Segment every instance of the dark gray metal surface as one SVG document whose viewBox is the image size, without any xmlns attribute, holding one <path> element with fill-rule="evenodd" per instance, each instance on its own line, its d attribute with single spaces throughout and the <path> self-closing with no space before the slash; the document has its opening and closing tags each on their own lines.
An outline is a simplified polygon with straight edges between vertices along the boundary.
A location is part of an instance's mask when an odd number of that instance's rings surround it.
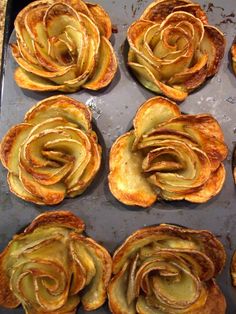
<svg viewBox="0 0 236 314">
<path fill-rule="evenodd" d="M 114 81 L 105 91 L 96 93 L 83 91 L 69 95 L 91 106 L 94 114 L 94 122 L 98 130 L 100 144 L 103 148 L 103 161 L 101 169 L 94 182 L 82 196 L 72 199 L 67 199 L 60 205 L 51 207 L 39 206 L 22 201 L 9 192 L 6 180 L 6 171 L 0 165 L 0 249 L 4 248 L 12 236 L 39 214 L 47 210 L 64 209 L 70 210 L 86 221 L 87 234 L 101 243 L 111 252 L 133 231 L 147 225 L 163 223 L 171 223 L 183 225 L 191 228 L 208 229 L 215 233 L 223 243 L 227 252 L 227 264 L 222 274 L 218 277 L 218 281 L 226 297 L 228 306 L 227 313 L 232 314 L 236 313 L 236 289 L 231 286 L 229 271 L 230 260 L 234 249 L 236 249 L 236 208 L 235 204 L 236 196 L 231 169 L 231 156 L 236 137 L 236 79 L 229 64 L 229 50 L 236 34 L 236 5 L 235 0 L 214 0 L 213 4 L 206 1 L 199 1 L 207 10 L 210 23 L 219 27 L 226 34 L 227 44 L 225 57 L 218 74 L 198 90 L 192 94 L 180 105 L 183 112 L 190 113 L 211 113 L 219 122 L 223 129 L 230 152 L 225 164 L 227 172 L 227 178 L 222 192 L 212 200 L 205 204 L 197 205 L 184 202 L 158 202 L 147 210 L 136 207 L 127 207 L 116 201 L 109 191 L 107 182 L 109 150 L 114 140 L 120 135 L 130 129 L 132 120 L 137 109 L 143 102 L 154 94 L 146 90 L 132 78 L 125 65 L 124 56 L 127 52 L 127 45 L 125 44 L 126 30 L 133 20 L 138 18 L 146 5 L 152 1 L 144 0 L 115 0 L 111 1 L 99 0 L 98 2 L 109 12 L 112 22 L 117 27 L 118 32 L 113 34 L 112 39 L 119 61 L 119 70 Z M 23 91 L 14 83 L 13 74 L 16 65 L 8 48 L 6 57 L 5 74 L 3 78 L 3 86 L 0 128 L 0 139 L 13 124 L 21 123 L 26 111 L 38 101 L 53 94 Z M 23 313 L 22 308 L 11 310 L 0 308 L 0 314 L 17 313 Z M 109 309 L 105 306 L 94 313 L 104 314 L 109 313 Z M 80 306 L 78 313 L 85 313 Z"/>
</svg>

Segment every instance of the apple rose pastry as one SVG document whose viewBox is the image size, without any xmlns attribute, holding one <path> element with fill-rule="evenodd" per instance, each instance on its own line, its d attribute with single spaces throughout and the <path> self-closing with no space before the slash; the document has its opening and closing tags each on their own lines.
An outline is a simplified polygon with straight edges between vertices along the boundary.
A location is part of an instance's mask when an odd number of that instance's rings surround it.
<svg viewBox="0 0 236 314">
<path fill-rule="evenodd" d="M 223 245 L 219 242 L 213 234 L 208 231 L 202 230 L 195 230 L 169 225 L 164 224 L 157 226 L 144 228 L 133 233 L 118 249 L 114 254 L 113 259 L 113 277 L 109 285 L 108 291 L 109 305 L 113 314 L 171 314 L 180 314 L 184 313 L 193 314 L 224 314 L 226 310 L 226 304 L 224 296 L 215 282 L 214 277 L 221 271 L 225 264 L 226 256 Z"/>
<path fill-rule="evenodd" d="M 27 314 L 72 314 L 76 313 L 77 306 L 81 302 L 85 310 L 93 310 L 102 306 L 106 299 L 106 292 L 108 283 L 111 275 L 112 261 L 110 256 L 106 249 L 97 243 L 92 239 L 87 237 L 82 234 L 85 227 L 84 222 L 70 212 L 66 211 L 46 212 L 39 216 L 26 228 L 24 232 L 13 237 L 13 239 L 0 255 L 0 304 L 5 307 L 10 308 L 15 308 L 21 304 Z"/>
<path fill-rule="evenodd" d="M 150 4 L 141 16 L 139 20 L 135 21 L 128 29 L 127 37 L 130 48 L 128 56 L 128 64 L 139 81 L 143 86 L 159 94 L 163 94 L 173 99 L 180 101 L 184 100 L 188 95 L 188 93 L 200 86 L 207 78 L 213 76 L 218 70 L 220 62 L 224 55 L 225 45 L 225 39 L 223 34 L 215 27 L 208 24 L 207 17 L 205 13 L 199 5 L 188 0 L 157 0 Z"/>
<path fill-rule="evenodd" d="M 27 112 L 23 123 L 13 126 L 3 138 L 0 147 L 0 157 L 3 165 L 8 171 L 8 183 L 11 191 L 19 197 L 27 201 L 42 205 L 51 205 L 60 203 L 66 197 L 74 197 L 82 193 L 89 185 L 100 168 L 101 158 L 101 148 L 98 143 L 96 133 L 92 130 L 91 123 L 92 114 L 88 108 L 83 104 L 75 100 L 65 96 L 60 95 L 48 98 L 40 102 L 29 111 Z"/>
<path fill-rule="evenodd" d="M 186 200 L 191 202 L 200 203 L 206 202 L 221 191 L 225 178 L 225 170 L 222 162 L 227 156 L 227 149 L 222 131 L 217 121 L 209 114 L 188 115 L 181 114 L 177 105 L 173 102 L 165 98 L 158 96 L 147 100 L 137 112 L 133 123 L 134 129 L 118 138 L 112 146 L 110 154 L 110 165 L 109 184 L 112 194 L 120 201 L 125 204 L 146 207 L 150 206 L 159 198 L 167 200 Z"/>
<path fill-rule="evenodd" d="M 57 90 L 67 92 L 74 92 L 82 88 L 86 88 L 92 90 L 97 90 L 106 86 L 112 81 L 117 69 L 117 62 L 115 54 L 109 40 L 112 28 L 110 19 L 108 15 L 102 7 L 96 4 L 85 3 L 81 0 L 39 0 L 31 3 L 22 10 L 17 16 L 15 23 L 15 28 L 17 40 L 12 46 L 12 54 L 19 66 L 15 72 L 15 81 L 22 88 L 39 91 L 52 91 Z"/>
</svg>

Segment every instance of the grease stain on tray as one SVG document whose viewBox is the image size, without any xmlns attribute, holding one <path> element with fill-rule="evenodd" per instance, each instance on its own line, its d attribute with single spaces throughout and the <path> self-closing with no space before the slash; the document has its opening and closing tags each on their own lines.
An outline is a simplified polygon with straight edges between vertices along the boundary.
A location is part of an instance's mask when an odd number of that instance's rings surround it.
<svg viewBox="0 0 236 314">
<path fill-rule="evenodd" d="M 216 6 L 214 3 L 210 2 L 211 3 L 205 4 L 204 3 L 203 7 L 207 13 L 213 13 L 215 16 L 216 14 L 215 10 L 220 11 L 220 17 L 223 19 L 214 25 L 216 26 L 220 26 L 230 24 L 235 24 L 236 26 L 236 20 L 234 19 L 235 17 L 235 12 L 233 11 L 227 14 L 225 12 L 225 8 L 220 6 Z"/>
</svg>

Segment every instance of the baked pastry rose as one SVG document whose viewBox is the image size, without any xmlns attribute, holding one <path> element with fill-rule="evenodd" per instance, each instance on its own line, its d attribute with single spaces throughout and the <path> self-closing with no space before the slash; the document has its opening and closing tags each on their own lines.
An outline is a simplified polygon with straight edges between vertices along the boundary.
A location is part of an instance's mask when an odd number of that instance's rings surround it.
<svg viewBox="0 0 236 314">
<path fill-rule="evenodd" d="M 112 194 L 120 201 L 125 204 L 146 207 L 150 206 L 159 198 L 167 200 L 186 200 L 191 202 L 202 203 L 207 201 L 221 191 L 225 178 L 225 170 L 222 162 L 226 157 L 228 152 L 222 131 L 217 121 L 209 114 L 188 115 L 181 114 L 176 104 L 165 98 L 158 96 L 147 100 L 137 112 L 133 123 L 134 129 L 118 138 L 112 146 L 110 154 L 110 165 L 109 184 Z"/>
<path fill-rule="evenodd" d="M 13 126 L 7 133 L 2 140 L 0 148 L 0 157 L 3 165 L 8 171 L 8 183 L 11 191 L 19 197 L 27 201 L 42 205 L 43 204 L 51 205 L 60 203 L 66 197 L 73 197 L 82 193 L 89 185 L 100 168 L 101 158 L 101 148 L 97 141 L 96 133 L 92 129 L 91 122 L 92 114 L 88 107 L 81 103 L 75 100 L 65 96 L 60 95 L 45 99 L 39 103 L 26 113 L 25 118 L 23 123 Z"/>
<path fill-rule="evenodd" d="M 15 81 L 21 87 L 27 89 L 41 91 L 52 91 L 56 90 L 68 92 L 73 92 L 82 88 L 86 88 L 92 90 L 97 90 L 106 86 L 112 81 L 117 69 L 117 60 L 112 46 L 109 41 L 112 29 L 110 19 L 108 15 L 102 7 L 96 4 L 85 3 L 81 0 L 39 0 L 31 3 L 22 10 L 17 16 L 15 23 L 15 27 L 17 42 L 12 45 L 12 54 L 19 66 L 15 72 Z"/>
<path fill-rule="evenodd" d="M 113 277 L 109 285 L 108 291 L 109 305 L 113 314 L 171 314 L 181 314 L 185 313 L 192 314 L 222 314 L 226 313 L 226 304 L 224 296 L 215 282 L 214 277 L 221 271 L 225 264 L 226 256 L 224 248 L 214 235 L 208 231 L 202 230 L 193 230 L 176 226 L 163 224 L 159 226 L 149 227 L 139 230 L 134 233 L 118 248 L 113 257 Z"/>
<path fill-rule="evenodd" d="M 188 0 L 156 0 L 149 5 L 141 16 L 139 20 L 135 21 L 128 29 L 127 37 L 130 48 L 128 58 L 128 64 L 139 81 L 143 86 L 159 94 L 163 94 L 173 99 L 180 101 L 184 100 L 189 95 L 187 94 L 200 86 L 207 78 L 213 76 L 218 70 L 221 60 L 224 56 L 225 44 L 224 34 L 215 27 L 208 24 L 207 17 L 200 5 Z"/>
<path fill-rule="evenodd" d="M 77 306 L 81 302 L 85 310 L 89 311 L 99 308 L 105 302 L 107 287 L 111 274 L 112 261 L 108 251 L 92 239 L 87 237 L 82 234 L 85 227 L 84 222 L 70 212 L 66 211 L 46 212 L 39 216 L 26 228 L 24 232 L 13 237 L 13 239 L 0 255 L 0 305 L 9 308 L 14 308 L 21 304 L 27 314 L 72 314 L 76 313 Z"/>
</svg>

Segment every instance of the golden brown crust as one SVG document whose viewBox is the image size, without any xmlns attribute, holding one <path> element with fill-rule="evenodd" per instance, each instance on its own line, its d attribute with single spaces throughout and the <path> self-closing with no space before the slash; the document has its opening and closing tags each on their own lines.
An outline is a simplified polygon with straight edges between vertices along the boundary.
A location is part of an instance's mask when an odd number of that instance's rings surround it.
<svg viewBox="0 0 236 314">
<path fill-rule="evenodd" d="M 18 136 L 22 131 L 29 129 L 29 128 L 31 125 L 27 123 L 22 123 L 17 125 L 16 125 L 9 130 L 3 138 L 1 142 L 0 149 L 0 159 L 4 167 L 8 169 L 9 170 L 8 164 L 9 162 L 10 155 L 12 152 L 12 147 Z"/>
<path fill-rule="evenodd" d="M 209 200 L 219 193 L 222 189 L 225 181 L 226 176 L 226 172 L 225 168 L 223 164 L 221 164 L 212 174 L 208 181 L 204 184 L 200 190 L 186 196 L 185 199 L 194 203 L 202 203 L 207 200 Z"/>
<path fill-rule="evenodd" d="M 174 100 L 181 101 L 187 98 L 188 94 L 203 84 L 207 77 L 213 76 L 218 70 L 225 51 L 225 41 L 224 34 L 215 27 L 208 24 L 208 22 L 206 14 L 200 5 L 188 0 L 156 0 L 149 4 L 139 19 L 130 26 L 127 33 L 127 37 L 130 48 L 128 56 L 128 64 L 139 82 L 145 87 L 158 94 L 162 94 Z"/>
<path fill-rule="evenodd" d="M 111 36 L 112 32 L 112 27 L 110 18 L 107 12 L 99 5 L 98 4 L 86 3 L 87 6 L 92 16 L 102 35 L 106 37 L 108 40 Z"/>
<path fill-rule="evenodd" d="M 104 36 L 102 36 L 101 39 L 101 43 L 99 52 L 100 56 L 106 55 L 106 58 L 101 58 L 99 69 L 100 70 L 94 72 L 89 82 L 84 84 L 84 88 L 90 89 L 93 90 L 98 90 L 105 87 L 111 82 L 114 77 L 117 70 L 118 65 L 117 60 L 114 56 L 113 48 L 112 48 L 111 44 L 108 39 Z"/>
<path fill-rule="evenodd" d="M 33 5 L 32 3 L 25 7 L 17 16 L 14 24 L 17 35 L 17 42 L 12 45 L 12 54 L 19 66 L 15 72 L 15 80 L 18 85 L 23 88 L 39 91 L 50 91 L 57 90 L 65 92 L 74 92 L 86 86 L 87 89 L 91 82 L 91 89 L 96 90 L 103 88 L 111 82 L 117 70 L 117 62 L 115 53 L 110 43 L 107 43 L 106 53 L 99 54 L 99 50 L 110 37 L 112 30 L 112 26 L 108 13 L 100 6 L 96 4 L 87 4 L 80 0 L 63 0 L 59 2 L 55 0 L 46 1 L 42 0 L 38 0 Z M 93 75 L 96 72 L 96 79 L 95 81 Z M 58 25 L 57 30 L 54 25 Z"/>
<path fill-rule="evenodd" d="M 24 118 L 25 122 L 30 123 L 31 123 L 40 112 L 45 111 L 54 105 L 64 109 L 65 111 L 69 109 L 70 107 L 72 108 L 74 107 L 77 111 L 77 109 L 83 113 L 85 121 L 87 122 L 87 125 L 88 131 L 91 127 L 92 113 L 90 109 L 87 106 L 80 102 L 74 99 L 64 95 L 56 95 L 58 96 L 53 96 L 45 99 L 39 102 L 34 106 L 26 113 Z"/>
<path fill-rule="evenodd" d="M 71 212 L 69 211 L 50 211 L 52 212 L 47 212 L 40 215 L 35 218 L 32 222 L 24 231 L 24 233 L 30 233 L 34 231 L 37 228 L 45 226 L 51 226 L 55 225 L 60 226 L 66 226 L 67 228 L 71 228 L 76 230 L 77 232 L 81 233 L 83 232 L 85 228 L 85 224 L 82 220 Z"/>
<path fill-rule="evenodd" d="M 201 308 L 201 314 L 215 314 L 217 309 L 217 313 L 221 314 L 225 314 L 226 312 L 226 306 L 227 308 L 226 300 L 218 285 L 216 284 L 215 280 L 210 280 L 207 284 L 208 292 L 208 296 L 205 304 L 203 308 Z M 189 313 L 191 314 L 197 314 L 199 313 L 199 309 L 196 310 L 191 312 Z"/>
<path fill-rule="evenodd" d="M 158 96 L 146 101 L 137 112 L 133 122 L 134 130 L 119 137 L 112 145 L 109 162 L 110 171 L 108 179 L 111 192 L 118 200 L 125 204 L 146 207 L 151 206 L 156 200 L 161 198 L 169 201 L 174 200 L 185 200 L 197 203 L 204 203 L 219 193 L 225 181 L 225 169 L 222 163 L 228 155 L 228 149 L 224 141 L 224 135 L 218 122 L 209 114 L 201 114 L 195 115 L 181 114 L 177 105 L 169 100 Z"/>
<path fill-rule="evenodd" d="M 174 237 L 179 238 L 185 240 L 194 239 L 201 247 L 202 252 L 211 258 L 214 263 L 215 267 L 214 277 L 221 272 L 225 264 L 226 260 L 226 254 L 224 248 L 222 244 L 214 235 L 214 234 L 207 230 L 196 230 L 172 225 L 164 224 L 159 225 L 151 227 L 147 227 L 140 229 L 129 236 L 121 246 L 117 249 L 113 255 L 113 273 L 116 274 L 124 263 L 124 256 L 129 252 L 135 247 L 135 242 L 140 240 L 147 239 L 150 235 L 150 242 L 155 241 L 155 239 L 162 239 L 162 235 L 166 237 Z"/>
<path fill-rule="evenodd" d="M 231 272 L 232 285 L 235 286 L 236 286 L 236 252 L 234 252 L 232 257 L 231 264 L 230 272 Z"/>
<path fill-rule="evenodd" d="M 111 275 L 112 261 L 108 251 L 92 239 L 82 235 L 85 225 L 83 221 L 72 213 L 68 211 L 51 211 L 43 214 L 35 218 L 29 226 L 20 234 L 14 236 L 13 239 L 4 250 L 0 256 L 0 304 L 5 307 L 13 308 L 18 306 L 21 303 L 27 313 L 33 314 L 38 313 L 66 314 L 75 313 L 80 300 L 80 295 L 83 290 L 82 302 L 86 310 L 94 310 L 100 307 L 106 301 L 106 289 Z M 44 279 L 44 285 L 34 285 L 34 282 L 39 282 L 42 275 Z M 33 277 L 34 281 L 30 280 L 23 282 L 22 279 L 28 276 Z M 27 292 L 31 290 L 30 294 Z"/>
<path fill-rule="evenodd" d="M 232 166 L 233 174 L 234 182 L 236 185 L 236 147 L 235 147 L 233 153 L 232 162 Z"/>
<path fill-rule="evenodd" d="M 47 98 L 39 102 L 26 113 L 24 123 L 12 127 L 5 136 L 2 141 L 0 152 L 1 163 L 9 170 L 8 181 L 11 192 L 23 199 L 41 205 L 43 204 L 52 205 L 60 203 L 66 197 L 74 197 L 82 193 L 90 184 L 100 168 L 101 162 L 101 147 L 99 146 L 97 137 L 91 126 L 92 114 L 89 108 L 80 102 L 63 95 L 58 95 Z"/>
<path fill-rule="evenodd" d="M 13 293 L 10 288 L 9 281 L 9 279 L 4 271 L 0 271 L 0 305 L 1 305 L 7 308 L 16 308 L 20 303 Z M 0 270 L 2 270 L 3 269 L 4 257 L 6 255 L 7 249 L 6 249 L 1 253 L 0 258 Z"/>
<path fill-rule="evenodd" d="M 157 309 L 164 313 L 196 313 L 213 314 L 217 313 L 224 314 L 226 310 L 226 302 L 224 296 L 215 282 L 214 277 L 221 271 L 225 264 L 226 258 L 226 254 L 223 246 L 211 232 L 204 230 L 196 230 L 170 225 L 163 224 L 158 226 L 148 227 L 139 230 L 130 235 L 126 240 L 116 251 L 113 256 L 113 277 L 110 282 L 108 292 L 109 306 L 113 314 L 133 314 L 137 313 L 141 314 L 152 313 Z M 184 279 L 185 275 L 189 276 L 188 283 L 195 282 L 191 290 L 187 287 L 184 293 L 184 289 L 186 282 Z M 177 289 L 181 289 L 181 294 L 174 294 Z"/>
<path fill-rule="evenodd" d="M 214 75 L 218 72 L 221 61 L 223 59 L 225 50 L 226 42 L 225 38 L 223 33 L 215 27 L 214 26 L 206 25 L 205 28 L 205 32 L 208 37 L 211 41 L 213 45 L 215 50 L 215 54 L 212 63 L 208 64 L 208 71 L 207 76 L 210 77 Z"/>
<path fill-rule="evenodd" d="M 235 75 L 236 75 L 236 44 L 233 44 L 231 50 L 232 60 L 232 64 Z"/>
<path fill-rule="evenodd" d="M 168 15 L 172 13 L 175 8 L 178 7 L 188 5 L 192 3 L 191 1 L 187 0 L 170 0 L 166 1 L 160 0 L 156 0 L 151 3 L 145 10 L 141 16 L 140 19 L 149 20 L 158 23 L 162 22 Z"/>
<path fill-rule="evenodd" d="M 127 205 L 136 205 L 140 206 L 145 207 L 151 206 L 156 200 L 157 196 L 155 192 L 152 188 L 150 184 L 146 181 L 144 176 L 140 176 L 142 156 L 137 153 L 130 157 L 126 152 L 132 149 L 134 143 L 134 139 L 133 132 L 125 134 L 118 138 L 112 146 L 110 153 L 109 162 L 110 172 L 108 177 L 109 185 L 110 189 L 112 193 L 118 200 Z"/>
</svg>

